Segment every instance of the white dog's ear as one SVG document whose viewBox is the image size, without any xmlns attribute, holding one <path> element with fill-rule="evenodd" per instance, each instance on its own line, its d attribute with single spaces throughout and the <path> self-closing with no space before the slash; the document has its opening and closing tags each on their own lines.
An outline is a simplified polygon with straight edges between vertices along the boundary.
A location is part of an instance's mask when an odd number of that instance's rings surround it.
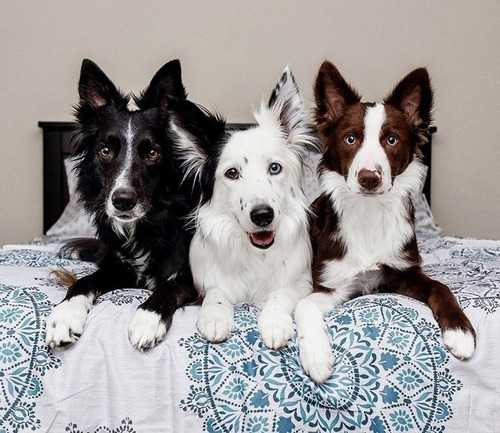
<svg viewBox="0 0 500 433">
<path fill-rule="evenodd" d="M 212 114 L 204 108 L 188 100 L 182 100 L 175 98 L 171 98 L 168 103 L 169 125 L 168 131 L 173 143 L 173 150 L 176 157 L 180 162 L 180 167 L 183 174 L 183 182 L 188 181 L 194 186 L 202 181 L 202 174 L 205 167 L 211 159 L 216 147 L 221 140 L 225 132 L 225 122 L 221 116 Z"/>
<path fill-rule="evenodd" d="M 288 143 L 291 148 L 302 156 L 309 150 L 319 150 L 319 143 L 313 127 L 307 123 L 307 117 L 304 110 L 303 101 L 293 75 L 287 66 L 275 87 L 268 101 L 267 108 L 279 124 L 281 129 L 285 133 Z"/>
</svg>

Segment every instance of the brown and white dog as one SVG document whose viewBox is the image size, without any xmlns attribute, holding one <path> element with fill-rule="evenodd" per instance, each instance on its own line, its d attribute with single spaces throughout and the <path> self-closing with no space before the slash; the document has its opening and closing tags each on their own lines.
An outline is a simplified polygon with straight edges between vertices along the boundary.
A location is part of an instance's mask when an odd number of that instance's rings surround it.
<svg viewBox="0 0 500 433">
<path fill-rule="evenodd" d="M 442 331 L 445 346 L 457 359 L 468 359 L 475 349 L 475 331 L 448 287 L 430 278 L 423 272 L 414 229 L 414 211 L 410 198 L 411 193 L 418 189 L 425 175 L 425 168 L 421 162 L 419 146 L 425 143 L 431 118 L 432 91 L 428 74 L 425 68 L 417 69 L 407 75 L 381 103 L 362 103 L 358 94 L 345 80 L 334 65 L 325 60 L 320 69 L 315 83 L 316 123 L 326 148 L 318 168 L 321 194 L 312 205 L 313 214 L 311 232 L 314 253 L 313 276 L 314 292 L 298 303 L 295 315 L 299 339 L 300 360 L 305 371 L 317 384 L 326 381 L 333 371 L 334 358 L 322 314 L 357 296 L 379 290 L 406 295 L 428 304 Z"/>
</svg>

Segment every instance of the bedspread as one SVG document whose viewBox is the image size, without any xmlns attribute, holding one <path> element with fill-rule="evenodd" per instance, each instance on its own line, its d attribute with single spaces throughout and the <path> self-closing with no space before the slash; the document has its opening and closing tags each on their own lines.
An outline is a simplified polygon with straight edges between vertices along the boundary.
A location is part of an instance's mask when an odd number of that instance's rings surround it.
<svg viewBox="0 0 500 433">
<path fill-rule="evenodd" d="M 336 357 L 334 373 L 324 385 L 317 386 L 301 370 L 295 336 L 285 349 L 277 351 L 266 348 L 259 337 L 256 320 L 262 306 L 242 303 L 235 308 L 235 331 L 228 341 L 218 344 L 207 343 L 196 330 L 197 307 L 189 306 L 177 312 L 166 338 L 158 347 L 144 353 L 135 350 L 127 340 L 127 327 L 135 309 L 148 295 L 145 290 L 131 289 L 111 292 L 101 297 L 89 314 L 82 337 L 76 344 L 60 352 L 53 352 L 45 346 L 45 320 L 54 305 L 62 300 L 66 291 L 50 275 L 50 271 L 62 267 L 83 276 L 94 269 L 92 264 L 59 257 L 60 239 L 44 238 L 25 245 L 4 246 L 0 251 L 0 432 L 58 432 L 79 433 L 102 432 L 374 432 L 500 432 L 500 241 L 430 237 L 419 239 L 425 272 L 449 286 L 468 315 L 477 332 L 477 350 L 469 361 L 457 361 L 442 346 L 440 331 L 427 305 L 400 295 L 378 294 L 360 297 L 327 314 L 326 319 Z"/>
</svg>

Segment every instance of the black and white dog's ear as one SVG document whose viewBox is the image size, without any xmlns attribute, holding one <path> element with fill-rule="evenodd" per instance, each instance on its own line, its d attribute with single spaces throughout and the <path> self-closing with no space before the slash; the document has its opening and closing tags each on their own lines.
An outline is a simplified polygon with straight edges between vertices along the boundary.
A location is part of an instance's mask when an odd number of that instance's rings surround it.
<svg viewBox="0 0 500 433">
<path fill-rule="evenodd" d="M 411 72 L 398 83 L 392 92 L 385 98 L 384 103 L 390 105 L 403 112 L 410 123 L 415 127 L 424 128 L 428 126 L 432 119 L 431 113 L 433 102 L 433 94 L 429 76 L 426 68 L 418 68 Z"/>
<path fill-rule="evenodd" d="M 319 151 L 320 146 L 314 128 L 307 123 L 307 117 L 305 113 L 303 101 L 295 80 L 288 66 L 287 66 L 282 74 L 271 95 L 267 104 L 267 107 L 286 135 L 290 147 L 302 156 L 310 150 Z M 258 121 L 260 115 L 256 115 Z"/>
<path fill-rule="evenodd" d="M 157 107 L 161 108 L 163 113 L 167 112 L 168 99 L 172 97 L 180 99 L 186 99 L 187 94 L 182 82 L 182 78 L 181 65 L 179 60 L 175 59 L 163 65 L 157 72 L 152 79 L 149 85 L 138 97 L 134 95 L 134 101 L 140 110 L 144 110 Z"/>
<path fill-rule="evenodd" d="M 180 162 L 183 175 L 183 181 L 187 181 L 196 184 L 200 182 L 204 169 L 214 157 L 214 151 L 216 147 L 221 141 L 225 133 L 225 120 L 219 115 L 214 115 L 206 109 L 186 99 L 169 98 L 168 103 L 168 111 L 169 117 L 168 133 L 172 139 L 174 154 Z"/>
<path fill-rule="evenodd" d="M 89 106 L 95 110 L 107 105 L 113 105 L 118 109 L 125 109 L 128 103 L 129 98 L 120 92 L 112 82 L 96 64 L 90 60 L 84 59 L 82 63 L 78 88 L 81 106 Z"/>
</svg>

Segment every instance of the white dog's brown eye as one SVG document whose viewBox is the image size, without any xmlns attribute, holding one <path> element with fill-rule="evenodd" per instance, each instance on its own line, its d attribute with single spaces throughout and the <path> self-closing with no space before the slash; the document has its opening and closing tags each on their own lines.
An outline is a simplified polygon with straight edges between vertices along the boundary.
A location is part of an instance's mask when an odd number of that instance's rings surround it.
<svg viewBox="0 0 500 433">
<path fill-rule="evenodd" d="M 356 142 L 356 137 L 354 134 L 350 133 L 348 134 L 346 134 L 346 136 L 344 138 L 345 143 L 349 145 L 350 146 L 354 145 Z"/>
<path fill-rule="evenodd" d="M 399 140 L 398 136 L 394 134 L 390 134 L 387 138 L 386 141 L 389 146 L 395 146 L 399 141 Z"/>
<path fill-rule="evenodd" d="M 237 169 L 233 168 L 229 168 L 225 173 L 225 177 L 226 177 L 233 180 L 237 179 L 239 177 L 239 173 Z"/>
<path fill-rule="evenodd" d="M 271 163 L 269 167 L 269 172 L 271 175 L 275 175 L 279 174 L 282 170 L 282 166 L 278 163 Z"/>
</svg>

